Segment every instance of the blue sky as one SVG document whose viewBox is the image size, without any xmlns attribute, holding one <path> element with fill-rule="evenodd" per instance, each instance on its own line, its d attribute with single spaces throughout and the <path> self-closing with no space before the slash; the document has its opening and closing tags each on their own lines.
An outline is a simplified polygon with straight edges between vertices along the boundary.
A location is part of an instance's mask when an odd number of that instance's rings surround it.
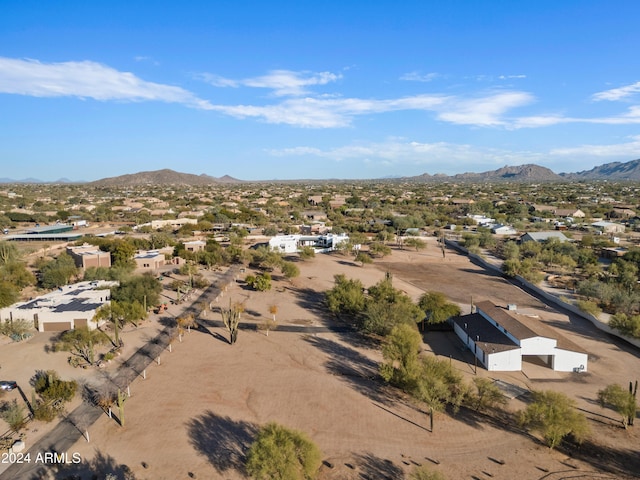
<svg viewBox="0 0 640 480">
<path fill-rule="evenodd" d="M 640 48 L 640 1 L 543 0 L 350 1 L 225 1 L 84 1 L 0 0 L 0 178 L 55 180 L 88 180 L 163 168 L 218 177 L 227 174 L 243 180 L 322 178 L 370 178 L 492 170 L 507 165 L 535 163 L 559 172 L 581 171 L 604 163 L 640 159 L 640 68 L 636 57 Z"/>
</svg>

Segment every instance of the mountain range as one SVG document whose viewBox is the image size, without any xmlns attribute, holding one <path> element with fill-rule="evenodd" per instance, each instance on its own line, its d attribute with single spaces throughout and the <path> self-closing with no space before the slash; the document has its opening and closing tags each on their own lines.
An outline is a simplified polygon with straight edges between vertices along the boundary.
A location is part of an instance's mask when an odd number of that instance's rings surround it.
<svg viewBox="0 0 640 480">
<path fill-rule="evenodd" d="M 438 174 L 432 175 L 425 173 L 417 176 L 399 177 L 383 179 L 371 179 L 376 181 L 429 183 L 434 182 L 499 182 L 503 181 L 532 183 L 547 182 L 578 181 L 640 181 L 640 159 L 627 162 L 616 162 L 604 164 L 588 170 L 572 173 L 563 173 L 557 174 L 548 168 L 532 164 L 528 164 L 516 166 L 506 166 L 495 170 L 478 173 L 469 172 L 452 175 Z M 73 182 L 65 178 L 54 182 L 43 182 L 36 179 L 13 180 L 6 178 L 0 178 L 0 183 L 85 183 L 96 186 L 134 186 L 150 184 L 161 185 L 204 185 L 250 183 L 229 176 L 215 177 L 204 174 L 199 175 L 177 172 L 170 169 L 154 170 L 106 178 L 91 182 Z M 289 183 L 304 182 L 315 183 L 348 181 L 335 179 L 317 180 L 263 180 L 268 182 Z"/>
</svg>

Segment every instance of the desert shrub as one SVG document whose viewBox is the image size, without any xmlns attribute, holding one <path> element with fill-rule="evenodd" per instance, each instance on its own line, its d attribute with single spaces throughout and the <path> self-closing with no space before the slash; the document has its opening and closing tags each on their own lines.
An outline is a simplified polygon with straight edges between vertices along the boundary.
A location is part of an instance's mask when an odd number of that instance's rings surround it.
<svg viewBox="0 0 640 480">
<path fill-rule="evenodd" d="M 579 309 L 585 313 L 593 316 L 597 318 L 602 311 L 596 302 L 589 300 L 578 300 L 576 304 Z"/>
<path fill-rule="evenodd" d="M 638 338 L 640 338 L 640 315 L 628 315 L 624 313 L 619 313 L 612 316 L 609 322 L 609 326 L 621 332 L 622 334 Z"/>
<path fill-rule="evenodd" d="M 25 415 L 25 408 L 14 399 L 12 402 L 3 402 L 0 406 L 0 417 L 4 419 L 12 430 L 17 433 L 27 424 L 27 418 Z"/>
<path fill-rule="evenodd" d="M 60 379 L 58 373 L 52 370 L 47 371 L 38 371 L 34 378 L 33 385 L 35 390 L 42 398 L 46 402 L 68 402 L 75 396 L 78 385 L 76 381 L 65 381 Z"/>
<path fill-rule="evenodd" d="M 318 470 L 321 464 L 321 453 L 318 448 L 304 433 L 288 429 L 275 423 L 269 423 L 260 429 L 256 439 L 251 446 L 247 455 L 246 469 L 250 476 L 257 480 L 307 480 L 316 478 Z"/>
<path fill-rule="evenodd" d="M 0 333 L 9 337 L 14 341 L 20 341 L 30 337 L 32 335 L 31 331 L 33 330 L 33 323 L 23 319 L 17 319 L 10 322 L 8 321 L 0 323 Z"/>
</svg>

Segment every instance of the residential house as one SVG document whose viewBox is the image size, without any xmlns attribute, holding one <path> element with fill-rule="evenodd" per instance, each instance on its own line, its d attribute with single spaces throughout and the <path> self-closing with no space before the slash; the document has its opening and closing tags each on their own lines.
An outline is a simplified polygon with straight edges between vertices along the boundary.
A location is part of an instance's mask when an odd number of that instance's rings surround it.
<svg viewBox="0 0 640 480">
<path fill-rule="evenodd" d="M 90 267 L 111 267 L 111 256 L 109 252 L 102 251 L 96 246 L 85 243 L 80 246 L 70 246 L 66 248 L 67 253 L 71 256 L 78 268 L 86 269 Z"/>
<path fill-rule="evenodd" d="M 97 281 L 79 283 L 62 287 L 54 291 L 31 300 L 14 304 L 0 310 L 0 323 L 22 319 L 33 323 L 34 327 L 40 332 L 51 331 L 63 331 L 81 327 L 87 327 L 93 330 L 100 325 L 94 318 L 96 311 L 102 306 L 110 303 L 110 287 L 117 285 L 117 282 Z"/>
</svg>

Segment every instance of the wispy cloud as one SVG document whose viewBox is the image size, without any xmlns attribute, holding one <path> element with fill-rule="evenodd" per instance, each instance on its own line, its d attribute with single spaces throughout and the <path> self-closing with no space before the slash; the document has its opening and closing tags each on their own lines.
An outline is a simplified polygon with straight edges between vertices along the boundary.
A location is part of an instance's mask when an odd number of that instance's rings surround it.
<svg viewBox="0 0 640 480">
<path fill-rule="evenodd" d="M 213 74 L 206 73 L 198 74 L 196 77 L 216 87 L 238 87 L 243 86 L 257 88 L 261 88 L 273 90 L 273 94 L 277 96 L 300 96 L 308 94 L 310 91 L 308 87 L 319 85 L 324 85 L 341 79 L 342 75 L 329 72 L 311 72 L 305 71 L 299 72 L 287 70 L 273 70 L 262 76 L 248 78 L 236 80 Z"/>
<path fill-rule="evenodd" d="M 458 172 L 462 169 L 475 169 L 479 164 L 493 168 L 507 164 L 518 164 L 541 161 L 542 155 L 534 152 L 515 152 L 507 150 L 484 148 L 466 144 L 456 144 L 444 142 L 426 143 L 396 139 L 390 139 L 382 142 L 348 145 L 324 150 L 309 146 L 303 146 L 281 149 L 267 150 L 268 154 L 278 157 L 315 157 L 339 162 L 346 161 L 360 161 L 369 165 L 376 165 L 387 168 L 400 168 L 404 166 L 410 166 L 422 168 L 433 173 L 448 173 L 454 171 Z"/>
<path fill-rule="evenodd" d="M 441 75 L 435 72 L 424 74 L 420 74 L 416 71 L 404 74 L 400 78 L 400 80 L 409 81 L 426 82 L 430 82 L 441 76 Z"/>
<path fill-rule="evenodd" d="M 0 56 L 0 93 L 13 94 L 40 97 L 65 97 L 90 98 L 102 101 L 114 100 L 135 102 L 144 101 L 157 101 L 182 104 L 190 107 L 202 109 L 212 109 L 210 103 L 179 87 L 144 81 L 130 72 L 122 72 L 102 64 L 90 61 L 46 63 L 30 59 L 14 59 Z"/>
<path fill-rule="evenodd" d="M 501 80 L 512 79 L 523 79 L 527 77 L 526 75 L 522 74 L 519 74 L 515 75 L 501 75 L 497 77 Z"/>
<path fill-rule="evenodd" d="M 535 98 L 530 93 L 515 91 L 510 91 L 506 92 L 500 92 L 473 99 L 455 99 L 447 103 L 438 113 L 438 118 L 451 123 L 460 124 L 482 126 L 493 126 L 508 125 L 507 121 L 503 119 L 503 115 L 508 111 L 514 108 L 525 106 L 533 102 Z"/>
<path fill-rule="evenodd" d="M 245 118 L 249 117 L 260 118 L 268 123 L 285 124 L 303 127 L 322 128 L 344 127 L 350 125 L 354 117 L 360 115 L 402 110 L 434 110 L 447 101 L 447 97 L 435 95 L 419 95 L 395 99 L 383 100 L 325 97 L 315 98 L 309 97 L 288 99 L 278 104 L 261 106 L 253 105 L 245 105 L 227 106 L 217 105 L 212 108 L 218 111 L 239 118 Z"/>
<path fill-rule="evenodd" d="M 591 96 L 594 101 L 618 101 L 627 98 L 632 95 L 640 92 L 640 82 L 636 82 L 636 83 L 629 85 L 607 90 L 596 93 Z"/>
<path fill-rule="evenodd" d="M 615 144 L 586 144 L 575 147 L 561 148 L 554 149 L 550 151 L 550 155 L 567 157 L 566 156 L 574 157 L 578 156 L 585 157 L 600 157 L 609 158 L 618 157 L 623 159 L 636 158 L 640 149 L 640 135 L 629 137 L 631 141 Z"/>
</svg>

